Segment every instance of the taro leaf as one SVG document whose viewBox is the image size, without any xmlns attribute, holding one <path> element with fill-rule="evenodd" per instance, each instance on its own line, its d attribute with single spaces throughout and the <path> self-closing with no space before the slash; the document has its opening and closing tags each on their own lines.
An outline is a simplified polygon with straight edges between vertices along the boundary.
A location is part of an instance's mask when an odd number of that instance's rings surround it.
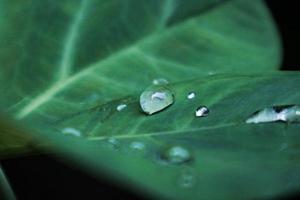
<svg viewBox="0 0 300 200">
<path fill-rule="evenodd" d="M 133 0 L 129 1 L 117 0 L 108 1 L 88 0 L 80 0 L 44 1 L 37 0 L 21 1 L 0 1 L 0 60 L 1 64 L 0 75 L 0 109 L 20 119 L 25 119 L 33 122 L 37 119 L 50 120 L 60 119 L 70 112 L 74 113 L 139 91 L 149 85 L 154 78 L 165 78 L 172 82 L 179 81 L 189 78 L 203 76 L 209 74 L 233 71 L 252 72 L 271 70 L 277 68 L 281 59 L 278 36 L 269 13 L 262 1 L 221 0 L 217 1 L 179 0 Z M 5 141 L 5 146 L 10 145 Z"/>
<path fill-rule="evenodd" d="M 246 124 L 245 120 L 254 112 L 263 108 L 275 105 L 287 105 L 300 104 L 300 73 L 273 73 L 268 75 L 219 75 L 185 81 L 171 85 L 176 94 L 176 99 L 173 105 L 163 111 L 153 115 L 146 115 L 140 111 L 137 98 L 139 94 L 133 94 L 131 98 L 116 100 L 103 105 L 68 116 L 50 125 L 48 121 L 35 120 L 36 130 L 42 130 L 39 137 L 56 146 L 51 150 L 60 152 L 87 168 L 90 173 L 101 174 L 107 174 L 109 178 L 114 178 L 137 192 L 147 192 L 154 197 L 161 197 L 169 199 L 246 199 L 269 198 L 295 191 L 300 188 L 300 136 L 299 132 L 300 124 L 296 123 L 288 124 L 280 123 Z M 184 148 L 190 152 L 191 157 L 185 162 L 177 164 L 169 164 L 163 157 L 166 148 L 179 146 Z M 64 127 L 71 127 L 82 130 L 87 124 L 94 127 L 90 127 L 87 139 L 63 136 L 60 132 Z M 195 117 L 195 110 L 200 105 L 206 105 L 210 110 L 210 114 L 204 118 Z M 121 111 L 115 111 L 118 104 L 125 101 L 129 104 Z M 190 100 L 186 98 L 187 94 L 192 91 L 196 93 L 196 97 Z M 97 123 L 92 123 L 96 115 L 98 118 Z"/>
<path fill-rule="evenodd" d="M 16 198 L 14 193 L 11 187 L 3 170 L 0 164 L 0 199 L 3 200 L 15 200 Z"/>
<path fill-rule="evenodd" d="M 37 137 L 56 146 L 53 150 L 61 150 L 96 173 L 108 171 L 110 176 L 121 179 L 124 183 L 147 190 L 150 194 L 175 199 L 183 199 L 229 197 L 240 195 L 259 197 L 276 194 L 290 190 L 297 186 L 297 159 L 290 159 L 291 155 L 297 155 L 297 135 L 295 131 L 298 125 L 292 125 L 286 130 L 287 137 L 281 135 L 285 127 L 280 124 L 270 125 L 243 125 L 242 117 L 268 104 L 287 103 L 298 100 L 296 91 L 298 78 L 293 76 L 274 77 L 237 76 L 204 78 L 206 75 L 233 71 L 246 73 L 271 70 L 277 68 L 281 59 L 278 38 L 269 14 L 262 1 L 221 0 L 217 1 L 179 0 L 135 0 L 129 1 L 117 0 L 107 1 L 89 0 L 77 1 L 73 0 L 51 1 L 30 0 L 22 1 L 0 1 L 0 59 L 1 63 L 0 76 L 0 109 L 13 116 L 37 131 Z M 187 79 L 198 78 L 172 85 L 176 91 L 176 102 L 166 110 L 149 117 L 139 111 L 137 100 L 140 91 L 149 85 L 154 78 L 165 78 L 173 83 Z M 170 144 L 183 145 L 190 149 L 193 157 L 187 166 L 170 166 L 156 161 L 161 147 Z M 211 113 L 209 117 L 199 120 L 194 118 L 194 110 L 198 100 L 190 103 L 185 100 L 186 89 L 193 89 L 202 98 L 200 103 L 209 106 Z M 190 188 L 183 189 L 177 184 L 184 168 L 195 172 L 195 184 Z M 106 136 L 123 137 L 121 152 L 112 151 L 103 141 Z M 146 144 L 145 154 L 135 155 L 124 145 L 138 139 Z M 59 132 L 65 128 L 75 128 L 88 136 L 89 140 L 66 137 Z M 15 147 L 14 139 L 20 141 L 16 136 L 11 140 L 5 132 L 1 131 L 0 146 L 4 148 Z M 292 146 L 278 154 L 276 147 L 282 142 L 283 138 L 291 142 Z M 115 108 L 120 103 L 130 104 L 123 112 L 117 112 Z M 278 85 L 280 79 L 285 79 L 276 94 L 273 82 Z M 273 137 L 269 140 L 267 132 L 274 128 Z M 291 94 L 295 99 L 286 98 L 286 94 Z M 264 91 L 256 92 L 263 85 Z M 273 93 L 273 97 L 266 96 Z"/>
</svg>

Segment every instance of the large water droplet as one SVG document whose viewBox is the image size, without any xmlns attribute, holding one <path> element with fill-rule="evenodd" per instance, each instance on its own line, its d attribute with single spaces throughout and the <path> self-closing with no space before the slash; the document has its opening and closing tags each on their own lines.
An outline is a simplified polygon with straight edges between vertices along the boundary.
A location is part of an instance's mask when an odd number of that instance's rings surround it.
<svg viewBox="0 0 300 200">
<path fill-rule="evenodd" d="M 141 142 L 138 141 L 134 141 L 130 143 L 130 148 L 136 150 L 143 150 L 145 148 L 145 144 Z"/>
<path fill-rule="evenodd" d="M 195 114 L 195 116 L 198 117 L 204 117 L 208 116 L 209 112 L 209 109 L 205 106 L 200 106 L 196 109 Z"/>
<path fill-rule="evenodd" d="M 165 79 L 163 78 L 157 78 L 159 79 L 155 79 L 151 82 L 155 85 L 162 85 L 170 83 Z"/>
<path fill-rule="evenodd" d="M 157 86 L 151 86 L 149 87 L 141 94 L 140 99 L 140 105 L 143 111 L 148 114 L 150 115 L 166 108 L 171 105 L 174 101 L 174 94 L 172 90 L 168 87 L 165 85 L 161 85 Z"/>
<path fill-rule="evenodd" d="M 116 109 L 118 110 L 116 111 L 121 111 L 127 107 L 127 105 L 125 104 L 121 104 L 119 105 L 118 105 Z"/>
<path fill-rule="evenodd" d="M 172 146 L 165 149 L 161 152 L 160 157 L 162 160 L 163 161 L 169 164 L 182 164 L 188 162 L 192 160 L 192 156 L 189 150 L 180 146 Z"/>
<path fill-rule="evenodd" d="M 190 92 L 187 96 L 188 99 L 191 99 L 195 98 L 196 94 L 194 92 Z"/>
<path fill-rule="evenodd" d="M 270 122 L 278 120 L 278 113 L 272 108 L 266 108 L 261 110 L 257 112 L 256 112 L 250 117 L 246 120 L 246 123 L 255 123 Z"/>
<path fill-rule="evenodd" d="M 278 121 L 291 122 L 300 122 L 300 110 L 299 106 L 295 105 L 290 105 L 288 106 L 278 106 L 268 107 L 260 110 L 251 115 L 246 121 L 246 123 L 259 123 L 274 122 Z"/>
<path fill-rule="evenodd" d="M 71 127 L 67 127 L 63 129 L 62 132 L 62 133 L 66 135 L 70 135 L 74 136 L 79 137 L 82 135 L 80 131 L 77 129 Z"/>
</svg>

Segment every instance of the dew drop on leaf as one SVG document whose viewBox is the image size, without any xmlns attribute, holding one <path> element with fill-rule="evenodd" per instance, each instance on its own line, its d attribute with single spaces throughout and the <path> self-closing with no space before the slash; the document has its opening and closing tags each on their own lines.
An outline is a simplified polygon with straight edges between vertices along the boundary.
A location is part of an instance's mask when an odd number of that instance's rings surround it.
<svg viewBox="0 0 300 200">
<path fill-rule="evenodd" d="M 110 137 L 107 139 L 107 143 L 114 148 L 118 148 L 120 146 L 120 142 L 115 138 L 114 137 Z"/>
<path fill-rule="evenodd" d="M 178 182 L 179 186 L 186 189 L 191 188 L 194 186 L 195 186 L 197 178 L 196 180 L 196 174 L 194 170 L 188 169 L 184 169 L 186 170 L 183 170 L 179 177 Z"/>
<path fill-rule="evenodd" d="M 280 151 L 283 151 L 287 149 L 288 147 L 288 143 L 282 143 L 280 146 Z"/>
<path fill-rule="evenodd" d="M 195 98 L 196 94 L 194 92 L 190 92 L 187 96 L 188 99 L 191 99 Z"/>
<path fill-rule="evenodd" d="M 153 85 L 162 85 L 170 83 L 165 79 L 163 78 L 157 78 L 159 79 L 154 79 L 152 82 Z"/>
<path fill-rule="evenodd" d="M 160 159 L 162 159 L 162 161 L 167 163 L 170 164 L 183 164 L 192 160 L 192 156 L 190 152 L 190 151 L 183 147 L 179 146 L 172 146 L 165 149 L 164 148 L 160 154 Z"/>
<path fill-rule="evenodd" d="M 200 106 L 196 109 L 195 114 L 195 116 L 198 117 L 204 117 L 208 116 L 209 112 L 209 109 L 205 106 Z"/>
<path fill-rule="evenodd" d="M 118 110 L 116 111 L 121 111 L 127 107 L 127 105 L 125 104 L 121 104 L 119 105 L 118 105 L 116 109 Z"/>
<path fill-rule="evenodd" d="M 281 110 L 282 111 L 278 113 L 278 116 L 279 120 L 289 122 L 300 122 L 300 107 L 296 105 L 292 106 L 290 106 L 285 108 Z"/>
<path fill-rule="evenodd" d="M 71 127 L 67 127 L 63 129 L 62 132 L 62 133 L 66 135 L 70 135 L 74 136 L 79 137 L 83 134 L 80 133 L 82 132 L 77 129 Z"/>
<path fill-rule="evenodd" d="M 246 123 L 257 123 L 270 122 L 277 121 L 278 119 L 278 114 L 274 109 L 270 107 L 271 108 L 266 108 L 254 113 L 253 115 L 249 117 L 246 121 Z"/>
<path fill-rule="evenodd" d="M 159 85 L 155 86 L 151 86 L 144 90 L 140 97 L 140 105 L 142 109 L 145 113 L 150 115 L 154 113 L 158 112 L 166 108 L 172 104 L 173 104 L 174 100 L 174 94 L 173 92 L 168 86 L 164 85 Z"/>
<path fill-rule="evenodd" d="M 278 106 L 268 107 L 255 112 L 246 120 L 246 123 L 259 123 L 274 122 L 278 121 L 289 122 L 300 122 L 300 110 L 299 106 L 295 105 L 291 105 L 287 106 Z"/>
<path fill-rule="evenodd" d="M 145 144 L 141 142 L 137 141 L 132 141 L 134 142 L 131 142 L 129 146 L 130 146 L 131 149 L 138 150 L 143 150 L 145 148 Z"/>
</svg>

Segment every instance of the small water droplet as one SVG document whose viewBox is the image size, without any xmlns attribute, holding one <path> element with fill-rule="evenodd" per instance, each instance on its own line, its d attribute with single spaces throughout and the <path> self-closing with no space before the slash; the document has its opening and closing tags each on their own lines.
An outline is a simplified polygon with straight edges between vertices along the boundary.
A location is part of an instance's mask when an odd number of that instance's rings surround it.
<svg viewBox="0 0 300 200">
<path fill-rule="evenodd" d="M 191 99 L 195 98 L 196 94 L 194 92 L 190 92 L 187 96 L 188 99 Z"/>
<path fill-rule="evenodd" d="M 191 188 L 196 184 L 196 174 L 194 170 L 188 169 L 184 169 L 186 170 L 183 170 L 179 178 L 178 182 L 179 186 L 186 189 Z"/>
<path fill-rule="evenodd" d="M 246 123 L 259 123 L 274 122 L 278 121 L 289 122 L 300 122 L 300 116 L 299 114 L 300 110 L 299 106 L 295 105 L 291 105 L 289 106 L 278 106 L 268 107 L 260 110 L 251 115 L 246 121 Z"/>
<path fill-rule="evenodd" d="M 74 136 L 79 137 L 81 136 L 81 132 L 78 130 L 74 128 L 70 127 L 67 127 L 63 129 L 62 132 L 62 133 L 66 135 L 70 135 Z"/>
<path fill-rule="evenodd" d="M 191 153 L 187 149 L 180 146 L 172 146 L 165 149 L 161 152 L 160 157 L 162 160 L 163 161 L 169 164 L 182 164 L 188 162 L 192 160 L 192 156 Z"/>
<path fill-rule="evenodd" d="M 125 104 L 121 104 L 119 105 L 118 105 L 116 109 L 118 110 L 116 111 L 121 111 L 127 107 L 127 105 Z"/>
<path fill-rule="evenodd" d="M 148 114 L 150 115 L 157 112 L 162 110 L 173 104 L 174 100 L 174 94 L 170 88 L 166 86 L 158 85 L 160 86 L 151 86 L 149 87 L 141 94 L 140 99 L 140 105 L 143 111 Z"/>
<path fill-rule="evenodd" d="M 115 138 L 113 137 L 109 137 L 108 139 L 107 137 L 107 141 L 109 145 L 110 145 L 114 148 L 118 148 L 120 146 L 120 142 Z"/>
<path fill-rule="evenodd" d="M 130 148 L 136 150 L 143 150 L 145 148 L 145 144 L 141 142 L 138 141 L 134 141 L 130 143 Z"/>
<path fill-rule="evenodd" d="M 282 143 L 280 146 L 280 151 L 283 151 L 287 149 L 288 147 L 288 143 Z"/>
<path fill-rule="evenodd" d="M 209 112 L 209 109 L 205 106 L 200 106 L 196 109 L 195 113 L 196 117 L 204 117 L 208 116 Z"/>
<path fill-rule="evenodd" d="M 162 85 L 170 83 L 165 79 L 163 78 L 157 78 L 159 79 L 155 79 L 151 82 L 155 85 Z"/>
</svg>

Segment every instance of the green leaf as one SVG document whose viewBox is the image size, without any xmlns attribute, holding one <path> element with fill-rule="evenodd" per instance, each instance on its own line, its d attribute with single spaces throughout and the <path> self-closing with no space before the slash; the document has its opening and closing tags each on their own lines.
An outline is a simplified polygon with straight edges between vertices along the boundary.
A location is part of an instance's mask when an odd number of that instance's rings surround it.
<svg viewBox="0 0 300 200">
<path fill-rule="evenodd" d="M 14 193 L 9 183 L 1 166 L 0 164 L 0 198 L 4 200 L 15 200 L 16 198 Z"/>
<path fill-rule="evenodd" d="M 299 132 L 300 124 L 269 123 L 253 124 L 245 123 L 246 119 L 256 111 L 270 106 L 299 104 L 300 100 L 300 73 L 274 73 L 267 75 L 220 75 L 186 81 L 171 85 L 176 94 L 174 103 L 167 109 L 153 115 L 146 115 L 139 110 L 138 98 L 131 98 L 126 108 L 121 111 L 115 111 L 117 104 L 129 100 L 116 100 L 65 118 L 49 126 L 48 122 L 40 122 L 39 126 L 35 123 L 37 130 L 44 130 L 37 136 L 55 146 L 51 151 L 57 151 L 88 169 L 90 173 L 105 174 L 115 179 L 138 192 L 146 191 L 153 196 L 176 199 L 246 199 L 269 198 L 295 191 L 300 188 L 300 137 Z M 175 146 L 183 147 L 190 153 L 190 159 L 178 163 L 168 162 L 165 150 Z M 89 129 L 88 140 L 76 137 L 66 137 L 59 132 L 65 127 L 72 127 L 79 130 L 87 124 L 94 125 Z M 205 105 L 211 110 L 207 117 L 200 118 L 195 116 L 195 111 L 199 105 Z M 196 97 L 190 100 L 186 98 L 190 91 L 195 92 Z M 143 148 L 137 147 L 137 143 L 142 144 Z"/>
<path fill-rule="evenodd" d="M 0 1 L 0 60 L 2 66 L 0 70 L 0 108 L 7 114 L 16 118 L 26 125 L 23 131 L 1 120 L 0 152 L 11 151 L 15 147 L 25 147 L 35 137 L 54 146 L 48 150 L 57 151 L 89 168 L 91 173 L 100 174 L 107 172 L 108 176 L 138 191 L 146 191 L 153 196 L 175 199 L 200 199 L 268 197 L 290 191 L 299 186 L 299 162 L 294 156 L 299 154 L 296 131 L 299 125 L 295 124 L 286 127 L 281 124 L 251 125 L 243 122 L 251 113 L 266 106 L 278 104 L 295 104 L 299 102 L 298 89 L 299 75 L 209 75 L 233 72 L 253 73 L 270 71 L 277 68 L 281 60 L 280 46 L 277 33 L 269 13 L 262 1 L 221 0 L 217 1 L 179 0 L 133 0 L 129 1 L 65 0 L 57 2 L 32 0 L 28 1 Z M 140 93 L 156 78 L 166 78 L 175 92 L 175 102 L 163 111 L 150 116 L 141 112 L 138 101 Z M 161 153 L 174 145 L 180 145 L 189 152 L 190 158 L 179 164 L 174 165 L 167 161 L 168 152 Z M 207 118 L 196 118 L 194 112 L 201 104 L 211 109 Z M 81 135 L 88 139 L 67 137 L 61 133 Z M 196 93 L 196 98 L 190 101 L 185 96 L 192 91 Z M 128 105 L 121 112 L 115 108 L 121 104 Z M 289 144 L 288 148 L 280 150 L 282 144 Z M 146 146 L 138 152 L 137 144 Z M 272 138 L 267 134 L 272 130 Z"/>
</svg>

